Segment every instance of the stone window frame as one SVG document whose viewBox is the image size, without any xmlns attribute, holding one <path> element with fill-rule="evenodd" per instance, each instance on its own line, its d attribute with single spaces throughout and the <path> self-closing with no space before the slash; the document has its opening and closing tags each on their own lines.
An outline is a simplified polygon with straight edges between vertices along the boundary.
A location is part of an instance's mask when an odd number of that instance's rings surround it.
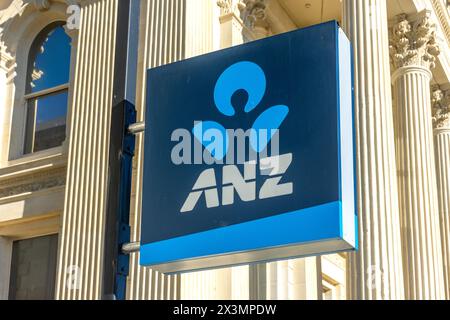
<svg viewBox="0 0 450 320">
<path fill-rule="evenodd" d="M 66 141 L 60 146 L 28 154 L 24 153 L 24 149 L 27 121 L 26 84 L 28 68 L 29 52 L 36 37 L 48 26 L 57 22 L 66 22 L 68 18 L 67 7 L 71 4 L 63 0 L 54 0 L 47 6 L 41 7 L 35 4 L 29 3 L 19 9 L 6 23 L 6 27 L 0 35 L 0 39 L 3 43 L 10 58 L 10 67 L 4 104 L 6 117 L 11 119 L 8 127 L 8 122 L 3 129 L 3 134 L 7 135 L 9 143 L 1 148 L 0 167 L 6 167 L 27 161 L 33 161 L 55 155 L 67 155 L 70 130 L 70 121 L 72 110 L 72 87 L 74 76 L 74 69 L 78 34 L 77 30 L 68 30 L 65 26 L 65 30 L 71 39 L 71 49 L 68 102 L 66 126 Z"/>
<path fill-rule="evenodd" d="M 39 109 L 37 101 L 56 95 L 63 93 L 68 93 L 69 85 L 69 78 L 68 81 L 60 84 L 45 88 L 41 90 L 32 91 L 30 84 L 29 91 L 24 97 L 28 106 L 27 109 L 26 129 L 24 141 L 24 155 L 27 155 L 38 152 L 34 150 L 35 146 L 35 142 L 34 142 L 36 130 L 35 126 L 36 124 L 36 115 Z M 50 24 L 42 30 L 35 39 L 29 52 L 27 76 L 29 78 L 26 84 L 28 86 L 29 82 L 33 82 L 33 76 L 34 70 L 33 63 L 36 61 L 40 47 L 44 45 L 46 36 L 50 38 L 52 32 L 54 32 L 57 28 L 64 27 L 66 21 L 59 21 Z M 54 148 L 57 146 L 41 149 L 42 151 Z M 34 104 L 34 108 L 29 108 L 30 104 Z M 53 76 L 44 74 L 44 77 L 49 76 Z M 31 109 L 35 111 L 30 113 Z M 67 108 L 68 100 L 65 107 Z M 67 118 L 67 114 L 66 112 L 65 118 Z"/>
</svg>

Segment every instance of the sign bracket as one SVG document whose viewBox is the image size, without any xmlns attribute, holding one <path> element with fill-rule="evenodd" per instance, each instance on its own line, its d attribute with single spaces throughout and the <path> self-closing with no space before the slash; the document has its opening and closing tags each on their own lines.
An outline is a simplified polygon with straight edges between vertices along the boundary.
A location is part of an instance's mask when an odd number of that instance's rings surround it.
<svg viewBox="0 0 450 320">
<path fill-rule="evenodd" d="M 129 271 L 129 256 L 121 251 L 122 245 L 130 241 L 130 227 L 129 223 L 132 171 L 132 163 L 135 145 L 135 135 L 128 131 L 128 127 L 136 121 L 135 101 L 139 39 L 140 0 L 124 0 L 117 3 L 116 45 L 115 49 L 114 76 L 110 132 L 107 191 L 103 246 L 103 262 L 102 299 L 111 300 L 124 300 L 126 296 L 126 281 Z"/>
<path fill-rule="evenodd" d="M 127 254 L 136 253 L 140 251 L 140 242 L 130 242 L 122 244 L 122 246 L 121 250 L 123 254 Z"/>
<path fill-rule="evenodd" d="M 145 122 L 138 122 L 131 124 L 128 128 L 128 132 L 131 134 L 137 135 L 136 134 L 144 132 L 145 128 Z"/>
</svg>

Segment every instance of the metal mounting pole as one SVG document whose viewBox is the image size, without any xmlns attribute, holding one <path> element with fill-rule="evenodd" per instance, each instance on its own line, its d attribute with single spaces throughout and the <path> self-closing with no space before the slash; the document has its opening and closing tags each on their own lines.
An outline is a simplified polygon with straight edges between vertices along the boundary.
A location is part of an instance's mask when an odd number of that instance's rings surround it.
<svg viewBox="0 0 450 320">
<path fill-rule="evenodd" d="M 130 242 L 130 229 L 129 222 L 132 174 L 132 160 L 134 155 L 135 141 L 135 135 L 129 131 L 129 127 L 136 122 L 135 99 L 138 49 L 140 5 L 140 0 L 120 0 L 118 2 L 114 75 L 110 136 L 108 176 L 107 206 L 105 214 L 105 226 L 103 260 L 102 298 L 110 300 L 124 300 L 126 296 L 126 281 L 129 271 L 129 255 L 122 250 L 123 245 Z"/>
<path fill-rule="evenodd" d="M 135 134 L 143 132 L 145 129 L 145 122 L 137 122 L 133 124 L 131 124 L 128 128 L 128 132 L 132 134 Z"/>
<path fill-rule="evenodd" d="M 124 254 L 128 254 L 135 253 L 139 252 L 140 248 L 140 242 L 129 242 L 131 243 L 126 243 L 122 245 L 122 251 Z"/>
</svg>

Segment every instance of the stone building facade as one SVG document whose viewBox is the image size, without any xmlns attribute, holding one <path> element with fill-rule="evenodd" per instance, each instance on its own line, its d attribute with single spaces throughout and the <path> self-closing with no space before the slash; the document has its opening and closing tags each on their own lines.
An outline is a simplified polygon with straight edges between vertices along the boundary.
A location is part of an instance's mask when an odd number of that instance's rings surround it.
<svg viewBox="0 0 450 320">
<path fill-rule="evenodd" d="M 355 127 L 360 250 L 356 253 L 338 254 L 171 276 L 166 276 L 139 266 L 137 254 L 132 257 L 126 297 L 133 299 L 450 299 L 450 4 L 441 0 L 140 0 L 141 7 L 136 104 L 139 120 L 144 120 L 145 90 L 145 72 L 149 68 L 330 20 L 338 20 L 353 44 L 355 68 Z M 101 299 L 103 237 L 105 217 L 108 155 L 118 0 L 0 0 L 0 298 Z M 67 60 L 67 79 L 39 90 L 34 86 L 50 75 L 37 67 L 45 53 L 51 54 L 51 41 L 57 41 L 57 36 L 69 46 L 64 58 L 56 51 L 51 61 L 55 65 Z M 138 241 L 141 209 L 143 142 L 139 136 L 134 162 L 131 218 L 132 240 Z M 44 111 L 48 97 L 64 98 L 63 111 Z M 64 71 L 54 68 L 55 77 Z"/>
</svg>

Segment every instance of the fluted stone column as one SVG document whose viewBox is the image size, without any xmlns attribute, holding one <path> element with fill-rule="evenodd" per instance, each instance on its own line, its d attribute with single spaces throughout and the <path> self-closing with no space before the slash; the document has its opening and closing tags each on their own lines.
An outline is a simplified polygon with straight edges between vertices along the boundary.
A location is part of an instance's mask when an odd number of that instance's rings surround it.
<svg viewBox="0 0 450 320">
<path fill-rule="evenodd" d="M 201 272 L 185 274 L 181 275 L 181 299 L 187 299 L 313 299 L 317 299 L 319 292 L 318 287 L 317 274 L 321 272 L 316 270 L 316 258 L 309 258 L 300 260 L 276 262 L 249 266 L 244 266 Z M 228 0 L 217 0 L 220 41 L 219 48 L 225 48 L 248 41 L 265 37 L 270 34 L 265 12 L 266 6 L 264 1 Z M 209 51 L 205 46 L 193 48 L 188 41 L 187 56 Z M 197 42 L 202 44 L 209 43 L 209 40 Z M 194 15 L 194 10 L 187 11 Z"/>
<path fill-rule="evenodd" d="M 300 259 L 291 260 L 287 261 L 287 293 L 286 298 L 293 300 L 322 300 L 321 271 L 320 256 L 314 256 Z"/>
<path fill-rule="evenodd" d="M 195 56 L 207 53 L 219 48 L 220 45 L 225 45 L 238 39 L 236 32 L 239 28 L 239 24 L 236 25 L 236 18 L 231 1 L 217 1 L 217 4 L 212 1 L 187 1 L 186 6 L 186 53 L 185 58 L 189 58 Z M 214 270 L 181 274 L 181 284 L 180 299 L 208 300 L 227 299 L 232 299 L 232 268 L 223 268 Z M 218 30 L 227 34 L 223 42 L 220 44 L 214 42 L 214 36 L 220 36 L 213 33 Z M 247 282 L 244 278 L 242 284 Z"/>
<path fill-rule="evenodd" d="M 99 299 L 101 293 L 104 222 L 106 203 L 108 157 L 109 153 L 109 135 L 112 95 L 116 22 L 117 18 L 117 0 L 96 0 L 83 3 L 81 9 L 81 20 L 72 88 L 72 105 L 68 107 L 73 113 L 70 117 L 70 135 L 65 202 L 60 235 L 56 291 L 56 299 Z"/>
<path fill-rule="evenodd" d="M 402 275 L 401 244 L 397 188 L 390 80 L 386 0 L 343 0 L 343 26 L 354 47 L 355 94 L 355 112 L 357 183 L 357 203 L 359 230 L 359 251 L 348 255 L 347 276 L 348 298 L 353 299 L 403 299 L 404 291 Z"/>
<path fill-rule="evenodd" d="M 392 76 L 392 80 L 394 85 L 396 134 L 396 148 L 398 171 L 401 217 L 406 299 L 439 299 L 444 298 L 443 276 L 441 242 L 439 227 L 439 215 L 433 136 L 430 89 L 430 83 L 432 75 L 430 70 L 434 67 L 436 56 L 440 53 L 435 41 L 435 27 L 430 18 L 430 12 L 424 11 L 412 22 L 408 21 L 406 15 L 397 16 L 398 22 L 393 26 L 391 40 L 391 55 L 395 70 Z"/>
<path fill-rule="evenodd" d="M 248 267 L 249 296 L 251 299 L 286 300 L 316 300 L 322 297 L 322 289 L 319 279 L 321 272 L 319 265 L 317 264 L 318 258 L 314 257 L 309 258 L 280 261 L 263 264 L 259 264 Z M 272 34 L 267 15 L 267 11 L 269 6 L 268 1 L 262 0 L 241 0 L 235 2 L 239 12 L 240 28 L 239 33 L 244 42 L 265 38 Z"/>
<path fill-rule="evenodd" d="M 151 68 L 212 51 L 220 48 L 242 43 L 242 23 L 239 19 L 237 1 L 217 1 L 201 0 L 194 1 L 176 0 L 161 1 L 157 0 L 147 0 L 141 2 L 141 17 L 140 54 L 138 63 L 137 100 L 138 120 L 142 121 L 145 117 L 145 103 L 146 69 Z M 248 299 L 248 291 L 249 273 L 247 266 L 202 272 L 187 273 L 180 276 L 166 276 L 147 268 L 139 267 L 139 255 L 134 255 L 131 260 L 130 275 L 128 282 L 128 299 Z M 143 139 L 139 136 L 137 140 L 137 148 L 134 162 L 131 221 L 132 229 L 132 241 L 139 241 L 140 235 L 143 155 Z M 222 42 L 217 41 L 220 33 Z"/>
<path fill-rule="evenodd" d="M 148 69 L 184 59 L 186 55 L 186 9 L 187 0 L 142 0 L 141 5 L 139 51 L 138 63 L 136 97 L 137 121 L 145 121 L 146 95 L 146 77 Z M 179 299 L 181 290 L 181 275 L 164 275 L 150 268 L 139 266 L 139 255 L 135 254 L 130 257 L 130 272 L 127 285 L 127 299 L 134 300 L 160 300 Z M 143 135 L 137 135 L 136 150 L 133 162 L 133 177 L 130 218 L 131 232 L 131 241 L 140 241 L 140 231 L 142 204 L 142 189 L 144 154 L 144 144 Z M 203 42 L 203 38 L 194 30 L 190 29 L 191 34 L 197 35 L 196 41 Z"/>
<path fill-rule="evenodd" d="M 444 274 L 444 282 L 446 295 L 446 299 L 450 299 L 450 90 L 444 92 L 438 88 L 434 88 L 432 96 L 435 146 L 438 189 L 438 195 L 440 219 L 440 224 L 442 251 Z"/>
<path fill-rule="evenodd" d="M 187 28 L 190 29 L 187 33 L 187 48 L 186 55 L 189 57 L 209 52 L 221 48 L 225 48 L 244 43 L 243 32 L 244 24 L 240 17 L 241 2 L 236 0 L 219 0 L 212 6 L 213 2 L 201 0 L 191 4 L 187 10 Z M 249 299 L 249 266 L 240 266 L 242 267 L 226 268 L 202 272 L 196 272 L 181 275 L 181 299 Z M 202 40 L 198 39 L 197 34 L 202 34 Z M 214 38 L 221 40 L 216 43 Z"/>
</svg>

